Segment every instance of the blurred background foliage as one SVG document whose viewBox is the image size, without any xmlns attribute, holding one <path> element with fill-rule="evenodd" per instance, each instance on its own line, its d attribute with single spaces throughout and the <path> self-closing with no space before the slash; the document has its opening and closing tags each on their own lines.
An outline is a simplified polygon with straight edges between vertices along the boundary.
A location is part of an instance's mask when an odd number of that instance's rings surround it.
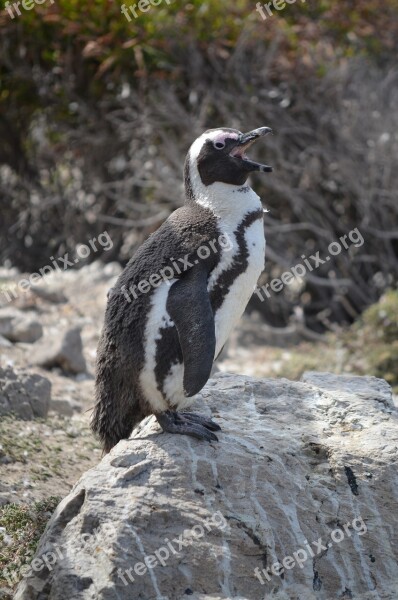
<svg viewBox="0 0 398 600">
<path fill-rule="evenodd" d="M 102 259 L 126 262 L 140 243 L 183 201 L 182 164 L 191 141 L 207 127 L 227 126 L 245 130 L 264 125 L 272 126 L 275 135 L 255 151 L 275 168 L 274 174 L 255 178 L 255 187 L 266 205 L 267 268 L 260 283 L 264 284 L 299 262 L 302 254 L 327 254 L 328 244 L 357 227 L 366 241 L 361 248 L 343 252 L 298 285 L 286 288 L 263 303 L 254 296 L 252 304 L 270 324 L 281 327 L 299 319 L 308 329 L 321 332 L 355 320 L 367 307 L 396 285 L 398 273 L 398 170 L 395 165 L 398 154 L 398 0 L 297 1 L 263 21 L 253 2 L 218 0 L 160 3 L 130 22 L 121 13 L 121 3 L 109 0 L 49 0 L 13 19 L 4 8 L 0 14 L 0 207 L 0 261 L 23 271 L 33 271 L 106 229 L 114 240 L 114 246 Z"/>
</svg>

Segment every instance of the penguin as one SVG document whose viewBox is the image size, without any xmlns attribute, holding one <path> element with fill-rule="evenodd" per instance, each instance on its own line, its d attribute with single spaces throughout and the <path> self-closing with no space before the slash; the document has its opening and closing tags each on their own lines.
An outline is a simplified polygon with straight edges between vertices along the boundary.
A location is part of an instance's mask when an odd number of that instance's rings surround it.
<svg viewBox="0 0 398 600">
<path fill-rule="evenodd" d="M 139 247 L 108 294 L 104 323 L 98 344 L 95 381 L 95 404 L 90 426 L 100 440 L 105 454 L 122 439 L 128 438 L 135 427 L 147 416 L 154 415 L 164 432 L 189 435 L 201 440 L 218 441 L 215 432 L 222 428 L 209 417 L 186 410 L 209 378 L 212 367 L 231 331 L 242 315 L 264 267 L 265 241 L 261 199 L 246 182 L 252 172 L 271 172 L 273 167 L 250 160 L 245 151 L 256 141 L 272 131 L 269 127 L 262 127 L 244 134 L 233 128 L 208 129 L 191 144 L 184 166 L 185 204 L 171 214 L 163 224 Z"/>
</svg>

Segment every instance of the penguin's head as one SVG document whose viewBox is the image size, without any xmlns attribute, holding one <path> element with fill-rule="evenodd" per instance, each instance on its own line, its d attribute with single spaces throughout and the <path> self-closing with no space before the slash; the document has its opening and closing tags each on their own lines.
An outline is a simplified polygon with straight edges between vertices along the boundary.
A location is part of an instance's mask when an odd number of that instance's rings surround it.
<svg viewBox="0 0 398 600">
<path fill-rule="evenodd" d="M 187 156 L 185 168 L 186 186 L 188 176 L 191 180 L 191 185 L 197 186 L 201 184 L 206 187 L 219 183 L 235 186 L 243 186 L 251 172 L 272 172 L 272 167 L 250 160 L 246 154 L 246 150 L 258 139 L 271 132 L 270 127 L 262 127 L 244 134 L 235 129 L 223 128 L 206 130 L 192 145 Z"/>
</svg>

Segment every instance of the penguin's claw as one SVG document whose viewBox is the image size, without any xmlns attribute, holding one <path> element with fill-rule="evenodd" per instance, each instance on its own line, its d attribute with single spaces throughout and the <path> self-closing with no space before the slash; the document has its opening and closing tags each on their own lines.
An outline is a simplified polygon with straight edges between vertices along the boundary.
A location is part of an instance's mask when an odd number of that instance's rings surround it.
<svg viewBox="0 0 398 600">
<path fill-rule="evenodd" d="M 157 420 L 165 432 L 189 435 L 201 440 L 214 441 L 218 441 L 217 437 L 210 429 L 216 430 L 221 429 L 216 423 L 206 417 L 192 413 L 179 413 L 171 411 L 166 411 L 156 416 Z M 207 425 L 204 424 L 203 420 L 205 420 Z"/>
<path fill-rule="evenodd" d="M 214 421 L 205 415 L 188 412 L 184 411 L 176 414 L 180 416 L 187 420 L 201 425 L 212 431 L 221 431 L 221 427 Z"/>
</svg>

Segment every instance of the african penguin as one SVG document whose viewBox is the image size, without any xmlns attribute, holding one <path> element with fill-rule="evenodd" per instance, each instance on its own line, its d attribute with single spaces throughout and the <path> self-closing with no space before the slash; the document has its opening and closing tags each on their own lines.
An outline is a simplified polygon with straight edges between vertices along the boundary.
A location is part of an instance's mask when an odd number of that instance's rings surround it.
<svg viewBox="0 0 398 600">
<path fill-rule="evenodd" d="M 107 452 L 120 440 L 129 436 L 135 426 L 146 416 L 154 414 L 164 431 L 187 434 L 200 439 L 218 440 L 213 432 L 221 429 L 212 419 L 185 410 L 207 382 L 214 362 L 249 301 L 264 266 L 265 243 L 261 200 L 246 182 L 251 172 L 272 172 L 271 167 L 253 161 L 244 153 L 254 141 L 270 132 L 270 128 L 263 127 L 244 134 L 234 129 L 224 128 L 207 130 L 193 143 L 187 155 L 184 170 L 186 200 L 184 206 L 174 211 L 155 233 L 149 236 L 127 265 L 109 294 L 104 324 L 98 345 L 95 390 L 95 404 L 91 425 Z"/>
</svg>

